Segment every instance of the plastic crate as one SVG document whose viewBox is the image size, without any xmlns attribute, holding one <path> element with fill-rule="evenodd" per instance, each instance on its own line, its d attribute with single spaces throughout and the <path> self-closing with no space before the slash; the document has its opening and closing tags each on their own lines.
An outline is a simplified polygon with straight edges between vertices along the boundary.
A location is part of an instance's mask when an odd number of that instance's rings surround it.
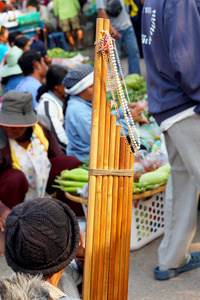
<svg viewBox="0 0 200 300">
<path fill-rule="evenodd" d="M 132 251 L 136 250 L 162 235 L 164 232 L 164 201 L 165 191 L 161 192 L 156 194 L 147 200 L 145 199 L 141 199 L 134 201 L 133 200 L 132 213 L 131 233 L 130 250 Z"/>
<path fill-rule="evenodd" d="M 20 16 L 17 17 L 18 23 L 20 28 L 31 27 L 39 27 L 40 25 L 40 13 L 38 12 L 34 13 Z"/>
</svg>

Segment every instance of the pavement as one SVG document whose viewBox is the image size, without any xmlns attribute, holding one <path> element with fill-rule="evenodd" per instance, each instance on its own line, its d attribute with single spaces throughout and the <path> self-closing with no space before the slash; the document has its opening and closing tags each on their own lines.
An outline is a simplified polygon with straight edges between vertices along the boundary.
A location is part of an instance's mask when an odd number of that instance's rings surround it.
<svg viewBox="0 0 200 300">
<path fill-rule="evenodd" d="M 130 252 L 129 281 L 128 300 L 166 300 L 193 300 L 200 299 L 200 268 L 187 272 L 181 274 L 177 277 L 166 281 L 158 281 L 154 279 L 153 270 L 157 265 L 158 260 L 157 257 L 157 250 L 163 236 L 160 237 L 139 249 L 135 251 Z M 12 274 L 12 270 L 7 265 L 5 257 L 0 257 L 0 278 L 3 276 L 9 276 Z M 200 225 L 198 225 L 196 234 L 191 247 L 191 252 L 200 251 L 200 230 Z M 142 76 L 146 77 L 146 70 L 144 60 L 141 58 L 140 63 Z M 122 61 L 124 70 L 127 71 L 127 62 L 125 58 Z M 200 219 L 200 210 L 198 213 L 198 219 Z"/>
</svg>

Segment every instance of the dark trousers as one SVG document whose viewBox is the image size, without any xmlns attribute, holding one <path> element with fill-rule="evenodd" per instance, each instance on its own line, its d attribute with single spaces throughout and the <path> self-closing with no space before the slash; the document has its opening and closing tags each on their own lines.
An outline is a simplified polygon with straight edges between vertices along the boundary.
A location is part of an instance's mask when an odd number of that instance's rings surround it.
<svg viewBox="0 0 200 300">
<path fill-rule="evenodd" d="M 24 201 L 25 195 L 28 190 L 28 183 L 26 178 L 22 171 L 15 169 L 10 168 L 2 173 L 0 176 L 0 199 L 7 207 L 11 208 L 20 203 Z M 70 170 L 78 167 L 81 163 L 77 158 L 70 156 L 64 155 L 50 159 L 51 164 L 51 168 L 47 185 L 46 191 L 50 194 L 57 192 L 56 198 L 68 204 L 75 213 L 77 215 L 83 215 L 82 207 L 81 204 L 71 201 L 66 198 L 64 193 L 52 187 L 54 183 L 55 178 L 60 175 L 61 171 L 66 169 Z"/>
</svg>

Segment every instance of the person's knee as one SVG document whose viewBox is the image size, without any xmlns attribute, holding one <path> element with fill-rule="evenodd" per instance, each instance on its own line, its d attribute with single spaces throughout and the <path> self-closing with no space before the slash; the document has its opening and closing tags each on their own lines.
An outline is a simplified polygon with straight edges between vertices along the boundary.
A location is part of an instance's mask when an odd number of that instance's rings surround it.
<svg viewBox="0 0 200 300">
<path fill-rule="evenodd" d="M 11 208 L 20 203 L 23 201 L 28 190 L 29 185 L 27 180 L 23 172 L 19 170 L 11 168 L 3 172 L 0 176 L 0 198 L 4 204 L 10 208 Z"/>
<path fill-rule="evenodd" d="M 8 169 L 1 174 L 0 179 L 0 183 L 2 183 L 6 184 L 11 187 L 11 185 L 12 187 L 14 182 L 15 186 L 17 185 L 27 187 L 28 190 L 28 183 L 26 178 L 23 172 L 17 169 Z"/>
</svg>

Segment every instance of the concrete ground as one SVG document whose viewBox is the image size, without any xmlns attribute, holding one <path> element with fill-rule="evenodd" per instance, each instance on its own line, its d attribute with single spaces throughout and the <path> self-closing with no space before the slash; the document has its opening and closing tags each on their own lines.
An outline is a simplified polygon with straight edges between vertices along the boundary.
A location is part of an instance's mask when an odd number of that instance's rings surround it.
<svg viewBox="0 0 200 300">
<path fill-rule="evenodd" d="M 129 282 L 129 291 L 128 300 L 161 300 L 159 299 L 168 300 L 193 300 L 200 299 L 200 287 L 199 283 L 200 273 L 200 269 L 198 269 L 180 274 L 179 276 L 173 279 L 166 281 L 158 281 L 154 279 L 153 274 L 153 270 L 157 264 L 157 249 L 161 241 L 162 237 L 160 237 L 136 251 L 130 252 Z M 9 276 L 12 274 L 12 270 L 6 265 L 5 257 L 0 257 L 0 278 L 3 276 Z M 193 242 L 197 243 L 192 246 L 192 252 L 196 251 L 200 251 L 200 244 L 196 244 L 200 241 L 200 225 L 198 225 L 197 232 Z M 146 70 L 143 58 L 140 60 L 141 72 L 142 76 L 146 77 Z M 126 59 L 122 59 L 123 67 L 126 73 L 127 67 L 127 63 Z M 200 219 L 200 211 L 198 217 Z"/>
</svg>

